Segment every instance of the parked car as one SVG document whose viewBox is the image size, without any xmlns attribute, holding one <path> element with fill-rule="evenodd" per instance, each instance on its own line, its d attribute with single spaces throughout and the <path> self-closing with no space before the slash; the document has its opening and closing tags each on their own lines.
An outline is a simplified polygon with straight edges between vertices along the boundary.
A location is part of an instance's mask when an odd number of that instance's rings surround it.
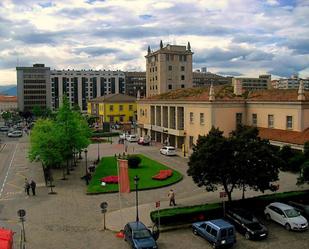
<svg viewBox="0 0 309 249">
<path fill-rule="evenodd" d="M 259 221 L 252 213 L 246 210 L 242 209 L 231 209 L 226 212 L 226 216 L 229 221 L 234 225 L 236 229 L 239 233 L 244 234 L 246 239 L 263 239 L 267 237 L 268 235 L 268 231 L 266 227 L 261 223 Z"/>
<path fill-rule="evenodd" d="M 222 219 L 217 219 L 215 220 L 204 221 L 193 223 L 192 226 L 192 230 L 195 235 L 197 235 L 201 236 L 212 244 L 213 248 L 217 248 L 225 246 L 231 246 L 236 242 L 235 229 L 233 225 Z"/>
<path fill-rule="evenodd" d="M 127 141 L 132 142 L 138 142 L 139 139 L 137 135 L 129 135 L 126 139 Z"/>
<path fill-rule="evenodd" d="M 309 205 L 303 204 L 304 203 L 294 202 L 291 201 L 287 203 L 294 208 L 296 208 L 294 209 L 302 214 L 300 215 L 303 215 L 308 221 L 309 217 Z"/>
<path fill-rule="evenodd" d="M 23 133 L 23 132 L 19 130 L 15 130 L 10 132 L 6 135 L 9 137 L 22 137 Z"/>
<path fill-rule="evenodd" d="M 269 204 L 265 209 L 264 212 L 267 220 L 272 220 L 284 226 L 288 230 L 306 230 L 308 227 L 308 223 L 306 219 L 297 211 L 291 206 L 281 203 L 277 202 Z"/>
<path fill-rule="evenodd" d="M 177 154 L 176 153 L 175 147 L 171 146 L 165 146 L 161 148 L 160 151 L 161 154 L 169 156 L 173 156 Z"/>
<path fill-rule="evenodd" d="M 147 135 L 143 136 L 145 137 L 140 137 L 138 141 L 138 144 L 143 145 L 149 145 L 151 140 L 151 137 Z"/>
<path fill-rule="evenodd" d="M 130 246 L 135 249 L 151 248 L 156 249 L 154 248 L 158 248 L 156 241 L 158 237 L 158 233 L 152 233 L 143 223 L 138 221 L 139 222 L 130 222 L 125 225 L 124 230 L 124 240 L 127 241 Z"/>
<path fill-rule="evenodd" d="M 120 134 L 119 137 L 119 138 L 124 140 L 125 138 L 126 140 L 129 135 L 128 133 L 122 133 L 124 134 Z"/>
<path fill-rule="evenodd" d="M 0 131 L 5 131 L 3 132 L 9 131 L 9 127 L 7 126 L 2 126 L 1 128 L 0 126 Z"/>
</svg>

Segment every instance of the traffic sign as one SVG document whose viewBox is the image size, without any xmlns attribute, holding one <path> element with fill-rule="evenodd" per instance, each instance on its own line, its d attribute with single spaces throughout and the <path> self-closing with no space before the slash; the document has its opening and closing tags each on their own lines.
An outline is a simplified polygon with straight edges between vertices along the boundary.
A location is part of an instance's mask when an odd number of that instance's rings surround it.
<svg viewBox="0 0 309 249">
<path fill-rule="evenodd" d="M 18 216 L 21 218 L 22 218 L 26 215 L 26 211 L 22 209 L 21 209 L 17 211 Z"/>
</svg>

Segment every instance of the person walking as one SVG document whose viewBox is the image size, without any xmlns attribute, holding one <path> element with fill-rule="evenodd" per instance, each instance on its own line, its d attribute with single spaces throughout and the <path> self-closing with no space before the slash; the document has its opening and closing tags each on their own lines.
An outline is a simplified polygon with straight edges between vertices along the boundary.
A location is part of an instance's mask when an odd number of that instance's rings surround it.
<svg viewBox="0 0 309 249">
<path fill-rule="evenodd" d="M 36 184 L 34 180 L 31 180 L 30 185 L 32 192 L 33 196 L 37 195 L 35 194 Z"/>
<path fill-rule="evenodd" d="M 169 194 L 168 192 L 169 201 L 170 199 L 169 206 L 176 206 L 175 199 L 175 193 L 172 188 L 171 190 L 170 188 Z"/>
<path fill-rule="evenodd" d="M 29 190 L 30 192 L 30 185 L 27 178 L 25 178 L 25 182 L 24 186 L 25 190 L 25 194 L 26 192 L 28 196 L 30 195 Z"/>
</svg>

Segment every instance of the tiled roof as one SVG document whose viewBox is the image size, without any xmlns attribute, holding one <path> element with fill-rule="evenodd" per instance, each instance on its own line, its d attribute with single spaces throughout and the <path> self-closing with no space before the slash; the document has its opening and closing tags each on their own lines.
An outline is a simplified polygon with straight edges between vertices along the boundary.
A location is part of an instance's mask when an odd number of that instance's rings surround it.
<svg viewBox="0 0 309 249">
<path fill-rule="evenodd" d="M 309 128 L 301 132 L 296 131 L 284 130 L 267 128 L 263 128 L 259 127 L 259 136 L 264 139 L 268 139 L 270 140 L 288 143 L 302 145 L 307 141 L 309 141 Z"/>
<path fill-rule="evenodd" d="M 0 102 L 17 102 L 17 98 L 18 97 L 14 96 L 0 95 Z"/>
<path fill-rule="evenodd" d="M 298 89 L 288 89 L 290 90 L 282 89 L 277 89 L 259 90 L 247 92 L 244 93 L 240 96 L 236 96 L 233 92 L 233 87 L 230 85 L 223 85 L 221 86 L 214 86 L 215 97 L 215 101 L 248 101 L 246 102 L 255 101 L 268 101 L 277 102 L 288 101 L 286 102 L 294 101 L 298 101 Z M 173 100 L 196 101 L 209 101 L 209 87 L 204 87 L 202 88 L 194 88 L 180 89 L 157 95 L 152 96 L 142 100 L 150 101 L 153 100 Z M 309 101 L 309 91 L 305 91 L 305 95 L 306 101 Z"/>
<path fill-rule="evenodd" d="M 135 102 L 136 100 L 136 98 L 134 97 L 122 94 L 108 94 L 110 95 L 106 95 L 102 96 L 89 100 L 89 102 L 115 102 L 113 103 L 120 102 Z"/>
</svg>

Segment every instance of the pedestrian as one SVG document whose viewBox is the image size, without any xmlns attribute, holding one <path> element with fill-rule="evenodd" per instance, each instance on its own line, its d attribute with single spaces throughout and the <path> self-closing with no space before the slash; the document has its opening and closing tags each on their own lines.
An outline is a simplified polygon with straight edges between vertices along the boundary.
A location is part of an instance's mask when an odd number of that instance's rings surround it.
<svg viewBox="0 0 309 249">
<path fill-rule="evenodd" d="M 25 178 L 25 182 L 24 186 L 25 190 L 25 194 L 26 192 L 29 197 L 30 193 L 29 195 L 30 188 L 30 185 L 27 178 Z"/>
<path fill-rule="evenodd" d="M 32 192 L 33 196 L 37 195 L 35 193 L 36 184 L 34 180 L 31 180 L 30 185 Z"/>
<path fill-rule="evenodd" d="M 173 189 L 170 189 L 169 193 L 168 194 L 169 199 L 170 203 L 169 201 L 169 206 L 176 206 L 175 199 L 175 191 L 174 193 Z"/>
</svg>

